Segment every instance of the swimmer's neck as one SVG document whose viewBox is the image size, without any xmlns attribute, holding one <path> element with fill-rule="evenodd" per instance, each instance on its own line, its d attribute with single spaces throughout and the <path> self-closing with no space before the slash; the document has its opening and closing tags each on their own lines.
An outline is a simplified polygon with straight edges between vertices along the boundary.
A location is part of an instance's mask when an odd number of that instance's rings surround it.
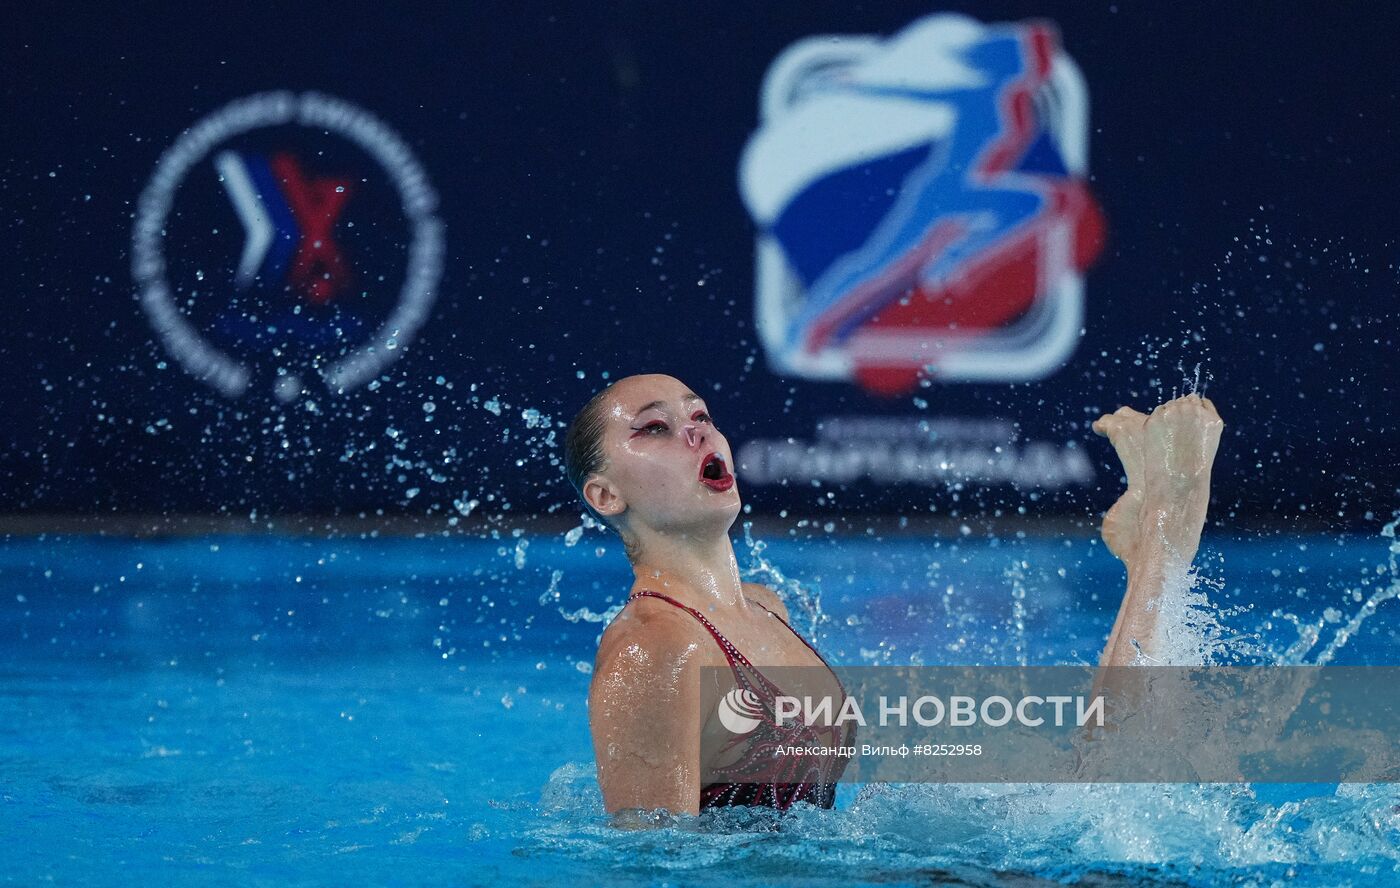
<svg viewBox="0 0 1400 888">
<path fill-rule="evenodd" d="M 712 606 L 745 608 L 747 602 L 742 593 L 742 584 L 732 544 L 727 533 L 699 535 L 694 534 L 653 532 L 641 535 L 633 565 L 637 590 L 645 589 L 669 595 L 682 603 L 700 610 Z"/>
</svg>

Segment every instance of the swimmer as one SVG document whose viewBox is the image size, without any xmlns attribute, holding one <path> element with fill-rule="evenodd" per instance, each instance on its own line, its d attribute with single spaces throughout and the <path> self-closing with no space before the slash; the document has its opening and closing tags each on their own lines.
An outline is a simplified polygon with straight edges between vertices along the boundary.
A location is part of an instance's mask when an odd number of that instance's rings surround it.
<svg viewBox="0 0 1400 888">
<path fill-rule="evenodd" d="M 596 394 L 575 417 L 566 436 L 566 473 L 592 515 L 621 535 L 635 578 L 628 601 L 600 638 L 589 696 L 590 724 L 604 806 L 620 825 L 646 825 L 648 811 L 695 815 L 704 808 L 755 804 L 785 809 L 800 801 L 829 809 L 848 759 L 839 749 L 854 741 L 854 725 L 777 725 L 768 717 L 752 733 L 732 734 L 721 721 L 720 701 L 746 700 L 762 711 L 776 694 L 833 698 L 838 713 L 846 691 L 817 651 L 789 625 L 789 614 L 776 592 L 741 580 L 729 532 L 742 507 L 729 443 L 716 426 L 702 398 L 673 376 L 628 376 Z M 1128 589 L 1100 663 L 1118 666 L 1155 650 L 1155 615 L 1149 607 L 1182 557 L 1189 563 L 1199 543 L 1209 492 L 1209 473 L 1222 425 L 1210 402 L 1190 395 L 1158 407 L 1149 417 L 1125 407 L 1095 422 L 1094 431 L 1109 438 L 1125 467 L 1129 488 L 1104 520 L 1103 539 L 1128 568 Z M 762 671 L 798 666 L 808 685 L 778 688 Z M 801 749 L 799 754 L 773 756 L 774 744 Z"/>
</svg>

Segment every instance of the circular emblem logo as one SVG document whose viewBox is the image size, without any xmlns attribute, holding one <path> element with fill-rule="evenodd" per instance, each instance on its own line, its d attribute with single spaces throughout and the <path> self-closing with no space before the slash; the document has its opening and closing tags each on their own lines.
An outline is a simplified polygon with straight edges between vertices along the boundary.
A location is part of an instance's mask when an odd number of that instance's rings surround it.
<svg viewBox="0 0 1400 888">
<path fill-rule="evenodd" d="M 760 723 L 763 713 L 756 695 L 748 689 L 734 688 L 721 698 L 718 708 L 718 714 L 721 722 L 728 731 L 735 734 L 745 734 L 754 730 Z"/>
<path fill-rule="evenodd" d="M 280 401 L 292 401 L 317 377 L 333 392 L 347 392 L 378 377 L 416 335 L 429 316 L 443 268 L 444 228 L 437 214 L 438 197 L 409 146 L 374 115 L 346 101 L 318 93 L 276 91 L 237 99 L 194 124 L 164 152 L 138 202 L 133 235 L 132 268 L 141 306 L 165 348 L 184 369 L 229 398 L 263 386 Z"/>
</svg>

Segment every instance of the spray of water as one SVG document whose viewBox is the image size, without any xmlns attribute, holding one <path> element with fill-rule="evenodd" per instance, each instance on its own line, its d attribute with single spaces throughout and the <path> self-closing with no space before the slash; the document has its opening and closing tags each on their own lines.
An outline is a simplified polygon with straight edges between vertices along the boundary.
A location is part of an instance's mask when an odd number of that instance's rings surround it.
<svg viewBox="0 0 1400 888">
<path fill-rule="evenodd" d="M 743 523 L 745 545 L 747 553 L 747 564 L 741 566 L 741 579 L 763 584 L 775 589 L 794 616 L 793 622 L 801 625 L 800 632 L 809 637 L 815 636 L 819 626 L 830 618 L 822 611 L 820 589 L 800 582 L 788 576 L 775 564 L 764 555 L 767 545 L 764 541 L 755 539 L 752 532 L 752 521 Z"/>
<path fill-rule="evenodd" d="M 660 849 L 671 873 L 699 875 L 722 859 L 729 866 L 748 856 L 758 865 L 775 854 L 787 865 L 800 858 L 824 878 L 852 871 L 853 861 L 870 861 L 873 848 L 887 873 L 965 872 L 969 866 L 998 871 L 1026 871 L 1070 881 L 1107 869 L 1155 879 L 1175 877 L 1190 881 L 1204 869 L 1220 873 L 1247 866 L 1279 883 L 1332 864 L 1367 865 L 1378 873 L 1393 873 L 1400 864 L 1400 784 L 1342 784 L 1323 788 L 1234 784 L 869 784 L 853 789 L 854 797 L 834 811 L 796 810 L 779 820 L 762 812 L 714 812 L 641 833 L 623 833 L 608 827 L 591 769 L 568 764 L 552 775 L 541 802 L 545 817 L 524 838 L 533 850 L 566 848 L 571 857 L 603 861 L 635 858 L 639 843 Z M 1172 665 L 1231 665 L 1243 661 L 1278 664 L 1329 663 L 1386 601 L 1400 596 L 1399 518 L 1381 531 L 1388 544 L 1388 564 L 1377 569 L 1388 581 L 1363 600 L 1353 588 L 1345 594 L 1361 604 L 1346 620 L 1333 610 L 1318 623 L 1293 618 L 1299 639 L 1281 648 L 1229 628 L 1228 621 L 1248 608 L 1219 608 L 1209 599 L 1224 585 L 1195 570 L 1182 570 L 1160 599 L 1165 636 L 1159 640 L 1159 659 Z M 776 586 L 813 627 L 825 619 L 818 596 L 796 583 L 766 557 L 746 525 L 747 576 Z M 1015 608 L 1025 591 L 1025 562 L 1017 560 L 1006 572 L 1012 588 L 1012 629 L 1023 648 L 1024 614 Z M 1337 627 L 1315 657 L 1328 625 Z"/>
<path fill-rule="evenodd" d="M 1017 666 L 1028 666 L 1026 631 L 1026 579 L 1025 570 L 1030 566 L 1027 562 L 1018 558 L 1013 560 L 1004 573 L 1011 585 L 1012 608 L 1009 627 L 1013 638 L 1013 650 Z"/>
<path fill-rule="evenodd" d="M 1355 636 L 1364 622 L 1375 614 L 1382 602 L 1400 597 L 1400 572 L 1396 563 L 1400 556 L 1400 540 L 1395 539 L 1400 518 L 1386 525 L 1382 531 L 1382 536 L 1388 540 L 1388 574 L 1390 581 L 1387 585 L 1373 592 L 1345 624 L 1337 630 L 1333 638 L 1314 660 L 1317 665 L 1324 665 L 1330 662 L 1344 645 Z"/>
</svg>

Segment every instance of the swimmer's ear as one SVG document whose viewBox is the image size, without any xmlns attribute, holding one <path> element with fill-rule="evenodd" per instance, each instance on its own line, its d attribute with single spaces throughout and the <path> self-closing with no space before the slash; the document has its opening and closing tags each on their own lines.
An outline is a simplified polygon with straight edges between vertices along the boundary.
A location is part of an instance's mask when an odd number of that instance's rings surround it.
<svg viewBox="0 0 1400 888">
<path fill-rule="evenodd" d="M 583 485 L 583 496 L 590 506 L 600 515 L 606 518 L 615 517 L 623 512 L 626 508 L 625 500 L 617 493 L 613 489 L 607 481 L 599 476 L 593 475 Z"/>
</svg>

